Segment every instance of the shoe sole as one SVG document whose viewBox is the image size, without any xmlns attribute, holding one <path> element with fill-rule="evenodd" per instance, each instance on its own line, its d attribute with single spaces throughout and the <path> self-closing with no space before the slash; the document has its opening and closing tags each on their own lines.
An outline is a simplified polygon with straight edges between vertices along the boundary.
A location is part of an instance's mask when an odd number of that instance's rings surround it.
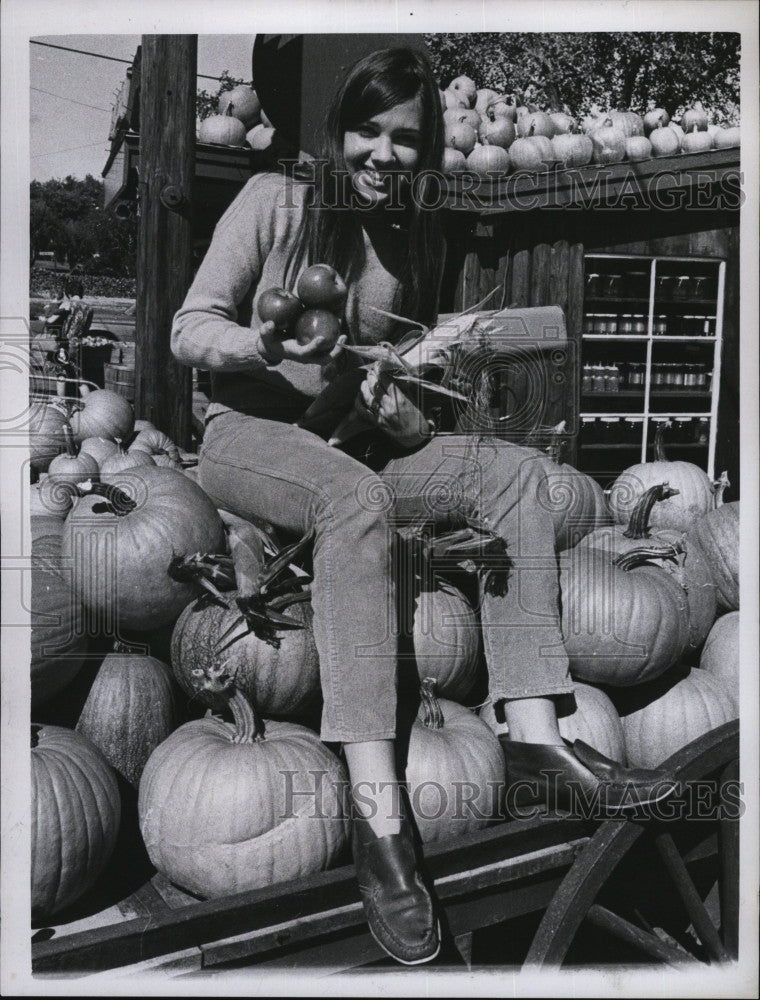
<svg viewBox="0 0 760 1000">
<path fill-rule="evenodd" d="M 369 924 L 368 925 L 371 935 L 375 941 L 388 956 L 400 963 L 409 966 L 413 966 L 428 963 L 437 957 L 440 951 L 441 946 L 440 935 L 440 920 L 437 920 L 436 926 L 438 942 L 435 952 L 428 956 L 422 958 L 411 960 L 404 959 L 390 951 L 376 935 Z"/>
</svg>

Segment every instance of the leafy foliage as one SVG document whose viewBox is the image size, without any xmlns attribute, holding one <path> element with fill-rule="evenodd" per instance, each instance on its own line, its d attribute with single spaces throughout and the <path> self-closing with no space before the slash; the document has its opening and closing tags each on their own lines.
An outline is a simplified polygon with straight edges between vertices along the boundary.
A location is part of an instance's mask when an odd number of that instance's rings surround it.
<svg viewBox="0 0 760 1000">
<path fill-rule="evenodd" d="M 429 34 L 425 36 L 433 65 L 443 88 L 459 75 L 469 75 L 479 87 L 487 87 L 510 94 L 517 92 L 520 103 L 531 102 L 546 110 L 563 110 L 578 118 L 601 110 L 628 109 L 642 113 L 660 106 L 678 121 L 684 109 L 701 102 L 713 123 L 726 125 L 739 123 L 739 34 L 700 32 L 608 32 L 604 33 L 501 33 Z"/>
<path fill-rule="evenodd" d="M 212 94 L 205 90 L 198 91 L 196 95 L 196 116 L 201 121 L 210 116 L 218 113 L 219 101 L 220 96 L 225 92 L 233 89 L 238 85 L 244 82 L 248 82 L 230 76 L 228 70 L 223 70 L 220 79 L 220 85 L 216 93 Z"/>
<path fill-rule="evenodd" d="M 83 180 L 68 175 L 64 180 L 52 179 L 45 182 L 33 181 L 30 186 L 30 255 L 32 265 L 40 251 L 52 250 L 58 260 L 66 259 L 71 267 L 91 273 L 115 276 L 135 277 L 137 222 L 134 217 L 123 219 L 103 210 L 103 183 L 90 175 Z"/>
</svg>

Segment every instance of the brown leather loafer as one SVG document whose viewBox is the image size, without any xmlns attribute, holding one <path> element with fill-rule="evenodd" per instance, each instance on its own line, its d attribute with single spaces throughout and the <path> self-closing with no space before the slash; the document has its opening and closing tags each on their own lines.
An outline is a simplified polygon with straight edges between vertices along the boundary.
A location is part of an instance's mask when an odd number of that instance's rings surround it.
<svg viewBox="0 0 760 1000">
<path fill-rule="evenodd" d="M 571 745 L 551 745 L 514 742 L 501 735 L 500 739 L 507 767 L 507 795 L 522 816 L 526 806 L 545 803 L 551 808 L 566 810 L 586 818 L 593 816 L 615 816 L 656 804 L 676 792 L 679 786 L 674 776 L 664 769 L 628 768 L 606 757 L 581 740 Z"/>
<path fill-rule="evenodd" d="M 440 930 L 430 895 L 419 875 L 411 828 L 408 819 L 402 819 L 401 833 L 377 837 L 366 820 L 356 814 L 352 823 L 353 853 L 359 887 L 370 931 L 377 942 L 388 954 L 402 964 L 415 965 L 433 960 L 440 950 Z"/>
</svg>

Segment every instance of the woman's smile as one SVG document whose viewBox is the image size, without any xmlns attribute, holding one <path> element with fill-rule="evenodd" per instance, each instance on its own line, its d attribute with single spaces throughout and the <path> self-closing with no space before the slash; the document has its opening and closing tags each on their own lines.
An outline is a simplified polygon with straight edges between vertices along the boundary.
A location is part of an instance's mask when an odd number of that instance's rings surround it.
<svg viewBox="0 0 760 1000">
<path fill-rule="evenodd" d="M 389 203 L 394 181 L 413 171 L 419 162 L 422 142 L 422 107 L 419 97 L 397 105 L 347 130 L 344 135 L 344 158 L 353 189 L 362 203 L 368 207 L 380 206 Z"/>
</svg>

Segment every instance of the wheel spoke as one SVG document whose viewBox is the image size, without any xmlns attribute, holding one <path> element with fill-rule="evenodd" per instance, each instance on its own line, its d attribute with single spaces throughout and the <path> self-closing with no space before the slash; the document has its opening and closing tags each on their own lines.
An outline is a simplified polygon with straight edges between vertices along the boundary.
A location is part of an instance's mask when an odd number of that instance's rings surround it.
<svg viewBox="0 0 760 1000">
<path fill-rule="evenodd" d="M 702 943 L 713 960 L 723 962 L 730 962 L 730 955 L 723 946 L 717 931 L 710 918 L 671 836 L 669 833 L 661 833 L 654 839 L 659 853 Z"/>
<path fill-rule="evenodd" d="M 594 904 L 589 908 L 586 918 L 589 922 L 662 962 L 674 966 L 686 964 L 699 964 L 697 959 L 685 951 L 667 944 L 655 935 L 642 929 L 599 904 Z"/>
</svg>

